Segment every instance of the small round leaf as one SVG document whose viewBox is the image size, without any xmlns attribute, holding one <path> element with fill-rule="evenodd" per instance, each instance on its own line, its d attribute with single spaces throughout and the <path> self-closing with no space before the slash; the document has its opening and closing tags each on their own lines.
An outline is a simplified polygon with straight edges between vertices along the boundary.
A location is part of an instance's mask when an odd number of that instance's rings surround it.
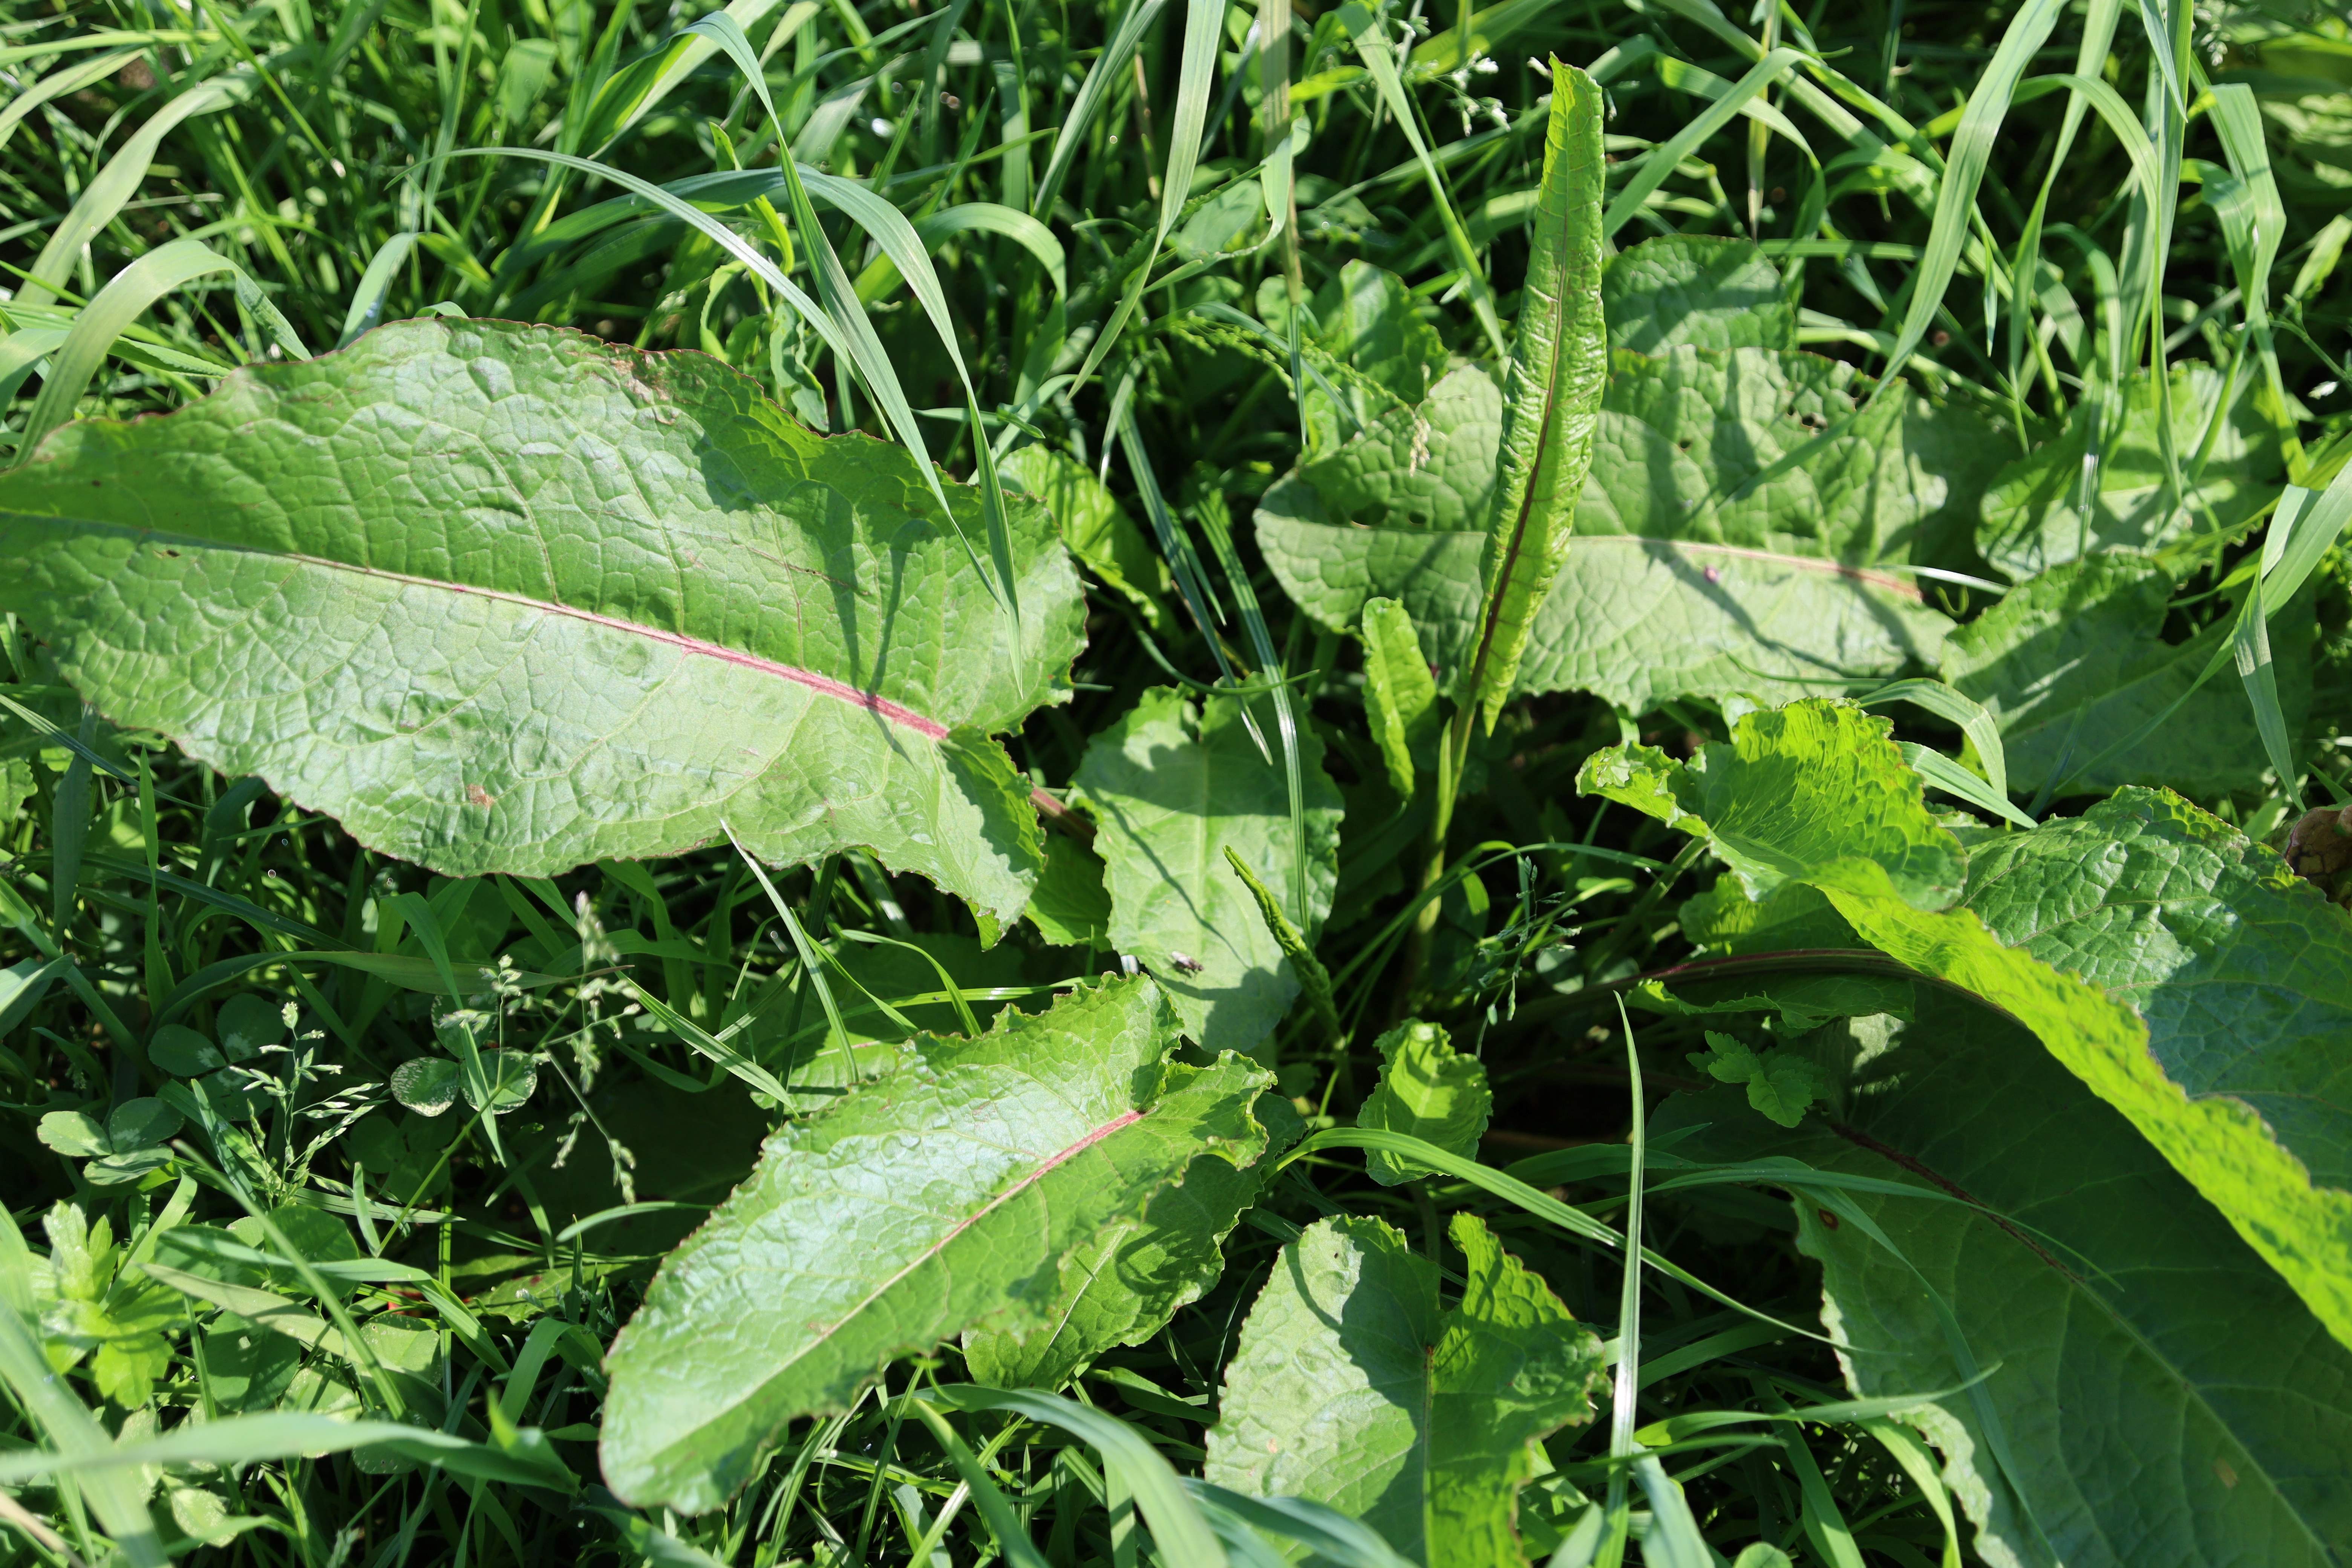
<svg viewBox="0 0 2352 1568">
<path fill-rule="evenodd" d="M 167 1025 L 158 1030 L 147 1047 L 150 1060 L 158 1069 L 181 1078 L 195 1078 L 224 1066 L 226 1059 L 218 1048 L 196 1030 L 179 1025 Z"/>
<path fill-rule="evenodd" d="M 43 1144 L 58 1152 L 75 1157 L 103 1156 L 111 1151 L 105 1128 L 93 1118 L 81 1111 L 53 1111 L 42 1116 L 36 1133 Z"/>
<path fill-rule="evenodd" d="M 184 1121 L 179 1113 L 156 1099 L 142 1098 L 128 1100 L 114 1110 L 109 1118 L 107 1134 L 112 1152 L 126 1153 L 163 1143 L 180 1131 Z"/>
<path fill-rule="evenodd" d="M 94 1160 L 82 1168 L 85 1178 L 97 1186 L 127 1184 L 171 1163 L 177 1156 L 170 1148 L 159 1146 L 147 1146 Z"/>
<path fill-rule="evenodd" d="M 394 1099 L 404 1107 L 425 1116 L 438 1116 L 452 1107 L 459 1099 L 461 1073 L 457 1064 L 444 1058 L 420 1058 L 400 1065 L 392 1075 L 391 1085 Z"/>
<path fill-rule="evenodd" d="M 504 1115 L 520 1107 L 530 1096 L 536 1087 L 537 1068 L 535 1060 L 525 1052 L 500 1049 L 482 1051 L 480 1058 L 486 1089 L 478 1094 L 471 1085 L 467 1086 L 467 1098 L 475 1109 L 488 1111 L 493 1115 Z"/>
<path fill-rule="evenodd" d="M 217 1024 L 221 1042 L 229 1061 L 242 1061 L 279 1042 L 287 1032 L 283 1003 L 259 994 L 244 994 L 232 998 L 220 1008 Z"/>
</svg>

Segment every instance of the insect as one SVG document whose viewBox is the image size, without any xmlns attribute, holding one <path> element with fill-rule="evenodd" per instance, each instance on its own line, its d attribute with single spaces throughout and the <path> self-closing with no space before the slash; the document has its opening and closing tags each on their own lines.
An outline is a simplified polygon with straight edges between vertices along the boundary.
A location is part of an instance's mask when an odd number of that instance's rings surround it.
<svg viewBox="0 0 2352 1568">
<path fill-rule="evenodd" d="M 1181 972 L 1188 974 L 1200 973 L 1203 967 L 1200 961 L 1183 952 L 1171 950 L 1170 957 L 1174 966 Z"/>
</svg>

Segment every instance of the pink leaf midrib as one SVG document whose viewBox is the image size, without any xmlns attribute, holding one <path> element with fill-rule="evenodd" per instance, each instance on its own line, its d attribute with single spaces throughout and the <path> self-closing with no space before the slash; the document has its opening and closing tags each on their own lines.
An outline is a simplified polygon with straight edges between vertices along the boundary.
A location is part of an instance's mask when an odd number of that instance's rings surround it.
<svg viewBox="0 0 2352 1568">
<path fill-rule="evenodd" d="M 906 706 L 830 676 L 694 637 L 559 602 L 543 600 L 505 590 L 402 573 L 310 555 L 289 553 L 279 557 L 305 564 L 492 600 L 540 614 L 562 616 L 780 679 L 861 709 L 933 741 L 945 739 L 949 727 Z"/>
</svg>

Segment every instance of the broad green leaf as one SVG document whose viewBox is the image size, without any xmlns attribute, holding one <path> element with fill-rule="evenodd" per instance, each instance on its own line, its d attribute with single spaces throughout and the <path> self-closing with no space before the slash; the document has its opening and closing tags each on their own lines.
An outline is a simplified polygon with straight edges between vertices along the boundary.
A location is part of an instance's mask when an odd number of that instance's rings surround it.
<svg viewBox="0 0 2352 1568">
<path fill-rule="evenodd" d="M 1415 1020 L 1391 1029 L 1375 1043 L 1383 1063 L 1378 1083 L 1358 1114 L 1358 1125 L 1409 1134 L 1455 1155 L 1474 1158 L 1491 1115 L 1493 1099 L 1482 1061 L 1457 1053 L 1441 1026 Z M 1367 1173 L 1382 1185 L 1393 1185 L 1429 1173 L 1427 1169 L 1377 1149 L 1366 1152 Z"/>
<path fill-rule="evenodd" d="M 1481 710 L 1488 730 L 1516 687 L 1520 664 L 1538 617 L 1564 563 L 1593 451 L 1609 358 L 1600 291 L 1604 245 L 1601 222 L 1604 176 L 1601 88 L 1581 71 L 1554 60 L 1550 112 L 1527 276 L 1507 374 L 1496 492 L 1480 558 L 1481 607 L 1456 700 Z"/>
<path fill-rule="evenodd" d="M 1420 772 L 1434 770 L 1441 721 L 1435 683 L 1423 657 L 1409 615 L 1395 600 L 1376 598 L 1364 604 L 1360 630 L 1363 649 L 1367 716 L 1392 787 L 1402 800 L 1412 798 Z"/>
<path fill-rule="evenodd" d="M 1146 977 L 1073 992 L 1040 1016 L 1008 1010 L 977 1039 L 917 1036 L 899 1071 L 772 1135 L 752 1176 L 668 1259 L 613 1347 L 601 1452 L 606 1480 L 631 1503 L 702 1512 L 731 1496 L 794 1418 L 843 1410 L 889 1362 L 977 1330 L 1033 1333 L 1076 1293 L 1070 1270 L 1182 1183 L 1199 1160 L 1247 1168 L 1262 1155 L 1266 1133 L 1250 1111 L 1269 1078 L 1234 1058 L 1200 1068 L 1170 1060 L 1179 1030 L 1166 996 Z"/>
<path fill-rule="evenodd" d="M 473 1109 L 502 1117 L 524 1106 L 536 1088 L 538 1066 L 529 1053 L 518 1050 L 492 1049 L 480 1052 L 481 1082 L 468 1082 L 465 1087 L 467 1101 Z"/>
<path fill-rule="evenodd" d="M 1656 356 L 1613 354 L 1591 474 L 1576 512 L 1576 542 L 1533 626 L 1516 683 L 1520 693 L 1584 689 L 1636 712 L 1682 695 L 1786 700 L 1841 679 L 1875 679 L 1915 661 L 1934 664 L 1949 625 L 1900 566 L 1939 545 L 1941 518 L 1966 496 L 1980 455 L 1982 426 L 1967 413 L 1895 395 L 1862 408 L 1870 384 L 1842 363 L 1806 353 L 1678 347 Z M 1475 509 L 1495 486 L 1493 436 L 1500 399 L 1478 370 L 1453 372 L 1417 411 L 1391 416 L 1329 457 L 1307 463 L 1269 488 L 1257 510 L 1258 542 L 1276 579 L 1310 618 L 1334 631 L 1353 631 L 1369 598 L 1396 598 L 1412 617 L 1427 659 L 1450 679 L 1468 657 L 1479 605 Z"/>
<path fill-rule="evenodd" d="M 1161 983 L 1186 1032 L 1208 1050 L 1249 1050 L 1266 1038 L 1299 993 L 1299 980 L 1223 853 L 1234 849 L 1282 901 L 1283 913 L 1311 940 L 1328 915 L 1336 882 L 1340 796 L 1321 766 L 1321 743 L 1304 727 L 1298 737 L 1305 797 L 1308 910 L 1289 907 L 1293 851 L 1287 788 L 1279 766 L 1268 763 L 1244 726 L 1243 699 L 1214 695 L 1197 705 L 1174 689 L 1154 688 L 1124 719 L 1093 739 L 1073 781 L 1079 800 L 1094 816 L 1111 901 L 1110 937 L 1118 952 L 1137 958 Z"/>
<path fill-rule="evenodd" d="M 1214 192 L 1169 237 L 1169 248 L 1179 259 L 1197 263 L 1247 248 L 1240 243 L 1265 221 L 1263 194 L 1254 181 L 1231 181 Z"/>
<path fill-rule="evenodd" d="M 1397 1549 L 1434 1568 L 1488 1568 L 1524 1561 L 1513 1524 L 1517 1492 L 1535 1474 L 1534 1443 L 1563 1426 L 1589 1421 L 1602 1374 L 1600 1342 L 1471 1215 L 1455 1215 L 1450 1234 L 1463 1256 L 1465 1282 L 1457 1306 L 1441 1310 L 1439 1269 L 1382 1221 L 1347 1215 L 1318 1221 L 1286 1248 L 1252 1309 L 1225 1376 L 1219 1423 L 1208 1435 L 1204 1479 L 1246 1495 L 1306 1497 L 1367 1522 Z"/>
<path fill-rule="evenodd" d="M 1754 1110 L 1782 1127 L 1795 1128 L 1822 1089 L 1821 1070 L 1812 1060 L 1790 1049 L 1777 1049 L 1763 1055 L 1738 1039 L 1709 1030 L 1704 1034 L 1710 1050 L 1690 1055 L 1686 1060 L 1721 1082 L 1746 1085 L 1748 1103 Z"/>
<path fill-rule="evenodd" d="M 2121 429 L 2097 427 L 2098 403 L 2077 403 L 2063 433 L 2001 469 L 1985 498 L 1978 544 L 1985 560 L 2014 578 L 2026 578 L 2082 556 L 2112 550 L 2153 550 L 2205 527 L 2231 528 L 2249 520 L 2273 499 L 2284 466 L 2274 426 L 2255 405 L 2257 377 L 2240 376 L 2207 452 L 2203 448 L 2228 377 L 2210 365 L 2192 361 L 2172 367 L 2169 388 L 2172 443 L 2187 471 L 2202 451 L 2186 507 L 2168 504 L 2155 384 L 2145 374 L 2126 384 L 2117 414 Z"/>
<path fill-rule="evenodd" d="M 195 1078 L 226 1066 L 226 1059 L 216 1046 L 195 1030 L 178 1025 L 168 1025 L 157 1030 L 148 1046 L 149 1061 L 160 1070 L 182 1078 Z"/>
<path fill-rule="evenodd" d="M 1963 889 L 1926 886 L 1917 872 L 1940 829 L 1914 788 L 1898 787 L 1899 752 L 1854 710 L 1817 700 L 1741 719 L 1731 745 L 1712 745 L 1687 769 L 1642 748 L 1613 748 L 1587 763 L 1582 785 L 1709 838 L 1752 894 L 1798 882 L 1815 888 L 1864 940 L 1922 973 L 1984 998 L 2028 1026 L 2059 1061 L 2126 1117 L 2296 1290 L 2332 1333 L 2352 1345 L 2352 1119 L 2336 1111 L 2346 1071 L 2334 1047 L 2352 1004 L 2352 919 L 2293 876 L 2273 853 L 2167 792 L 2125 791 L 2085 816 L 1981 841 Z M 1737 826 L 1711 836 L 1697 805 Z"/>
<path fill-rule="evenodd" d="M 1161 626 L 1166 614 L 1159 597 L 1171 587 L 1168 565 L 1095 474 L 1064 452 L 1034 444 L 1011 454 L 999 467 L 1003 479 L 1042 500 L 1059 526 L 1065 545 L 1102 582 L 1135 604 L 1155 632 Z"/>
<path fill-rule="evenodd" d="M 1218 1158 L 1195 1159 L 1176 1182 L 1160 1189 L 1140 1210 L 1111 1222 L 1068 1258 L 1062 1267 L 1060 1295 L 1026 1314 L 1030 1322 L 1018 1331 L 975 1331 L 965 1333 L 962 1348 L 973 1377 L 994 1385 L 1058 1387 L 1100 1352 L 1118 1345 L 1138 1345 L 1160 1331 L 1176 1310 L 1198 1299 L 1223 1271 L 1222 1244 L 1264 1184 L 1266 1160 L 1244 1168 Z M 1255 1114 L 1277 1134 L 1276 1150 L 1292 1141 L 1296 1121 L 1277 1096 L 1260 1100 Z"/>
<path fill-rule="evenodd" d="M 1797 1193 L 1800 1246 L 1823 1268 L 1824 1319 L 1854 1394 L 1928 1400 L 1902 1416 L 1944 1450 L 1946 1479 L 1976 1525 L 1983 1561 L 2053 1568 L 2332 1564 L 2352 1529 L 2341 1457 L 2352 1448 L 2352 1356 L 2126 1121 L 2048 1057 L 2027 1031 L 1968 1000 L 1920 986 L 1918 1020 L 1892 1037 L 1846 1042 L 1831 1064 L 1840 1081 L 1836 1131 L 1817 1121 L 1792 1133 L 1764 1123 L 1725 1090 L 1668 1101 L 1656 1131 L 1708 1124 L 1675 1147 L 1688 1157 L 1737 1161 L 1791 1155 L 1825 1173 L 1937 1184 L 1934 1196 Z M 1950 1307 L 1975 1365 L 1958 1362 L 1922 1281 Z"/>
<path fill-rule="evenodd" d="M 1108 945 L 1112 908 L 1102 860 L 1090 847 L 1056 833 L 1045 839 L 1045 863 L 1024 912 L 1045 940 L 1051 943 L 1095 947 Z"/>
<path fill-rule="evenodd" d="M 1732 954 L 1780 952 L 1793 949 L 1854 949 L 1864 945 L 1819 890 L 1803 883 L 1790 883 L 1759 903 L 1745 897 L 1737 876 L 1724 876 L 1710 889 L 1685 901 L 1678 912 L 1678 922 L 1690 940 L 1704 949 Z"/>
<path fill-rule="evenodd" d="M 244 993 L 227 999 L 219 1008 L 215 1023 L 221 1048 L 230 1062 L 245 1062 L 284 1038 L 289 1027 L 283 1003 L 251 993 Z M 490 944 L 486 942 L 478 951 L 488 951 Z"/>
<path fill-rule="evenodd" d="M 861 845 L 967 899 L 989 929 L 1018 916 L 1041 858 L 1025 785 L 991 734 L 1058 697 L 1083 614 L 1076 577 L 1042 508 L 1013 509 L 1030 655 L 1015 655 L 997 608 L 908 453 L 855 436 L 823 441 L 795 426 L 747 380 L 702 354 L 640 354 L 573 333 L 508 323 L 433 320 L 386 326 L 326 359 L 239 372 L 213 396 L 166 418 L 70 426 L 0 482 L 0 601 L 49 639 L 64 672 L 117 722 L 169 733 L 194 756 L 336 816 L 361 840 L 448 873 L 554 874 L 593 858 L 667 855 L 716 840 L 723 816 L 754 854 L 785 863 Z"/>
<path fill-rule="evenodd" d="M 2174 584 L 2155 560 L 2115 552 L 2065 563 L 2020 584 L 1972 623 L 1956 629 L 1944 646 L 1940 670 L 1956 689 L 1985 704 L 2000 729 L 2012 787 L 2026 793 L 2071 779 L 2070 793 L 2105 791 L 2124 784 L 2159 784 L 2202 795 L 2261 787 L 2265 763 L 2263 742 L 2242 690 L 2210 681 L 2175 709 L 2231 634 L 2227 621 L 2179 644 L 2162 636 Z M 2283 657 L 2276 663 L 2284 712 L 2291 728 L 2300 730 L 2309 705 L 2311 669 L 2307 657 Z M 2307 597 L 2289 605 L 2268 629 L 2274 654 L 2307 645 L 2314 626 Z M 2169 710 L 2171 714 L 2147 740 L 2084 771 L 2114 745 Z"/>
<path fill-rule="evenodd" d="M 1890 722 L 1843 702 L 1811 699 L 1781 709 L 1751 712 L 1734 724 L 1731 741 L 1706 744 L 1685 765 L 1647 746 L 1622 746 L 1597 753 L 1585 764 L 1579 788 L 1624 803 L 1707 841 L 1752 900 L 1766 900 L 1791 883 L 1807 883 L 1832 894 L 1847 871 L 1859 886 L 1888 888 L 1911 907 L 1931 910 L 1948 908 L 1960 892 L 1967 867 L 1959 843 L 1926 808 L 1920 781 L 1893 744 Z"/>
<path fill-rule="evenodd" d="M 1780 271 L 1749 241 L 1697 235 L 1658 236 L 1622 251 L 1611 260 L 1601 284 L 1601 299 L 1612 346 L 1646 354 L 1685 344 L 1721 351 L 1738 348 L 1794 349 L 1797 345 L 1795 307 Z"/>
<path fill-rule="evenodd" d="M 206 1392 L 217 1408 L 229 1413 L 267 1410 L 278 1405 L 301 1362 L 303 1347 L 298 1340 L 264 1328 L 235 1313 L 224 1311 L 214 1319 L 203 1334 L 203 1355 L 206 1376 Z"/>
<path fill-rule="evenodd" d="M 1419 403 L 1447 366 L 1447 351 L 1437 332 L 1418 312 L 1412 289 L 1400 276 L 1359 260 L 1350 260 L 1311 298 L 1316 321 L 1313 341 L 1356 371 L 1370 377 L 1408 406 Z M 1284 323 L 1269 314 L 1268 322 L 1279 327 Z"/>
<path fill-rule="evenodd" d="M 2001 943 L 2078 976 L 2134 1007 L 2145 1028 L 2145 1047 L 2084 1077 L 2116 1106 L 2297 1289 L 2337 1337 L 2352 1346 L 2352 1065 L 2342 1047 L 2352 1028 L 2352 917 L 2289 871 L 2274 851 L 2166 791 L 2126 789 L 2077 818 L 2053 820 L 2031 835 L 2000 836 L 1974 852 L 1966 902 Z"/>
<path fill-rule="evenodd" d="M 1388 414 L 1334 452 L 1309 460 L 1268 489 L 1256 514 L 1261 544 L 1298 563 L 1276 574 L 1307 613 L 1336 632 L 1352 629 L 1359 622 L 1364 599 L 1409 575 L 1410 559 L 1388 562 L 1382 552 L 1426 552 L 1444 535 L 1469 534 L 1473 540 L 1492 508 L 1503 407 L 1502 395 L 1485 371 L 1468 364 L 1442 376 L 1421 404 Z M 1304 524 L 1348 528 L 1363 536 L 1361 549 L 1317 550 Z M 1318 563 L 1327 581 L 1315 581 Z"/>
<path fill-rule="evenodd" d="M 181 1115 L 160 1100 L 150 1098 L 138 1098 L 119 1104 L 108 1117 L 108 1139 L 113 1152 L 124 1152 L 165 1142 L 175 1135 L 184 1124 Z"/>
</svg>

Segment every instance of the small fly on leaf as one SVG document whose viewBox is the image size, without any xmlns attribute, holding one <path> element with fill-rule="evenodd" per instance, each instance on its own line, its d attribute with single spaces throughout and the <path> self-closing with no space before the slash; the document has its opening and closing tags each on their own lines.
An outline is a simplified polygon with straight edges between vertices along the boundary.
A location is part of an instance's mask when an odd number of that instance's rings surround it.
<svg viewBox="0 0 2352 1568">
<path fill-rule="evenodd" d="M 1170 957 L 1171 962 L 1176 968 L 1188 974 L 1199 973 L 1203 967 L 1200 961 L 1181 952 L 1171 950 Z"/>
</svg>

